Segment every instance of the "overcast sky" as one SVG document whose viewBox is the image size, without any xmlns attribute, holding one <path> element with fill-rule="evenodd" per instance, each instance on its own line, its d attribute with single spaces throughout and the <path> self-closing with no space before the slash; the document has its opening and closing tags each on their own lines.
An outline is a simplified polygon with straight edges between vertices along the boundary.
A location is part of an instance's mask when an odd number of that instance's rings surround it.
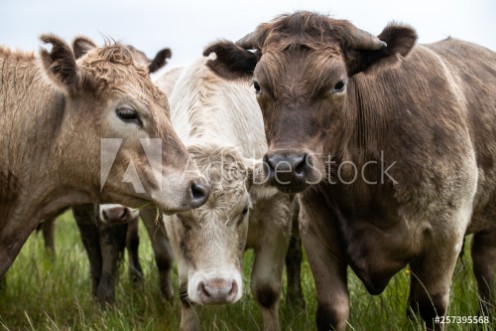
<svg viewBox="0 0 496 331">
<path fill-rule="evenodd" d="M 397 0 L 356 1 L 352 0 L 337 1 L 325 0 L 286 1 L 280 0 L 218 0 L 198 1 L 178 0 L 174 1 L 162 0 L 82 0 L 0 0 L 0 45 L 29 50 L 37 50 L 40 46 L 39 35 L 50 31 L 70 41 L 77 35 L 86 35 L 101 44 L 105 35 L 133 45 L 147 53 L 151 58 L 160 48 L 171 47 L 173 54 L 171 65 L 185 64 L 200 56 L 204 47 L 215 40 L 223 38 L 235 40 L 252 31 L 259 23 L 268 21 L 279 14 L 304 9 L 331 15 L 335 18 L 348 19 L 358 27 L 378 35 L 384 26 L 392 20 L 409 24 L 417 29 L 420 43 L 428 43 L 451 36 L 481 44 L 496 51 L 496 0 L 418 0 L 405 2 Z"/>
</svg>

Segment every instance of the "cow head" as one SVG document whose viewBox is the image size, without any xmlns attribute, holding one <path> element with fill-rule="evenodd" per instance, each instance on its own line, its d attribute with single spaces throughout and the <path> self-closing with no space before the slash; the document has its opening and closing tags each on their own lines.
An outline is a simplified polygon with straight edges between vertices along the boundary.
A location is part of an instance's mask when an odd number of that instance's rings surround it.
<svg viewBox="0 0 496 331">
<path fill-rule="evenodd" d="M 170 124 L 168 101 L 161 91 L 151 83 L 148 71 L 136 63 L 134 52 L 122 45 L 114 43 L 99 47 L 91 47 L 78 60 L 69 46 L 57 37 L 45 34 L 41 39 L 52 46 L 51 52 L 43 48 L 40 53 L 42 68 L 48 78 L 60 91 L 63 114 L 60 118 L 60 131 L 55 133 L 56 138 L 53 158 L 58 160 L 56 172 L 61 174 L 59 181 L 67 181 L 60 184 L 81 192 L 95 202 L 113 202 L 136 207 L 151 201 L 164 210 L 172 212 L 197 207 L 206 201 L 209 193 L 209 187 Z"/>
<path fill-rule="evenodd" d="M 136 63 L 147 68 L 150 74 L 156 72 L 167 64 L 167 60 L 172 56 L 172 52 L 169 48 L 165 48 L 161 50 L 157 53 L 153 59 L 148 58 L 146 54 L 142 51 L 137 49 L 131 45 L 126 45 L 134 54 Z M 73 42 L 73 48 L 74 54 L 76 58 L 80 58 L 90 50 L 96 48 L 96 44 L 92 40 L 88 38 L 83 36 L 78 36 Z"/>
<path fill-rule="evenodd" d="M 203 54 L 216 53 L 216 58 L 209 61 L 210 68 L 219 75 L 229 79 L 253 79 L 254 89 L 263 114 L 269 150 L 265 158 L 272 184 L 286 192 L 300 192 L 310 184 L 316 184 L 326 178 L 325 160 L 329 154 L 339 154 L 349 138 L 354 124 L 352 111 L 354 94 L 352 79 L 355 74 L 372 72 L 382 67 L 393 65 L 400 57 L 408 54 L 416 40 L 416 32 L 409 27 L 393 24 L 386 27 L 378 37 L 358 29 L 347 21 L 337 20 L 309 12 L 298 12 L 291 15 L 283 15 L 272 22 L 260 25 L 256 30 L 235 43 L 222 41 L 207 48 Z"/>
<path fill-rule="evenodd" d="M 190 146 L 189 149 L 201 171 L 207 178 L 211 187 L 211 193 L 207 202 L 201 207 L 194 210 L 182 212 L 165 218 L 166 226 L 178 262 L 181 298 L 185 302 L 193 302 L 199 304 L 219 304 L 232 303 L 240 299 L 242 295 L 242 258 L 247 238 L 249 212 L 251 205 L 250 191 L 255 189 L 252 184 L 255 163 L 245 159 L 233 148 L 210 146 Z"/>
</svg>

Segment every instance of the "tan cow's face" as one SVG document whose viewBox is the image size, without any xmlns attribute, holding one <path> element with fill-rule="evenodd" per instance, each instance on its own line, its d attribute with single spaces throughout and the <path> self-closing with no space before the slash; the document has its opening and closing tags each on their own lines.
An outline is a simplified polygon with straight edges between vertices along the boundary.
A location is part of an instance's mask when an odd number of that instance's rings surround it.
<svg viewBox="0 0 496 331">
<path fill-rule="evenodd" d="M 76 62 L 71 49 L 64 43 L 54 37 L 46 36 L 44 40 L 53 44 L 52 52 L 42 51 L 41 57 L 44 67 L 50 77 L 66 95 L 64 121 L 57 143 L 62 159 L 59 171 L 62 175 L 71 177 L 82 185 L 81 190 L 85 191 L 102 202 L 113 202 L 136 207 L 151 201 L 168 213 L 193 208 L 205 202 L 210 189 L 171 126 L 167 99 L 152 83 L 146 69 L 136 65 L 132 51 L 118 44 L 92 49 Z"/>
<path fill-rule="evenodd" d="M 242 258 L 247 238 L 250 198 L 246 183 L 246 167 L 244 162 L 237 152 L 218 149 L 203 153 L 193 152 L 196 162 L 211 184 L 212 192 L 207 202 L 202 206 L 193 210 L 179 213 L 165 218 L 166 227 L 178 261 L 181 297 L 183 301 L 193 302 L 199 304 L 217 304 L 232 303 L 240 299 L 242 295 Z"/>
</svg>

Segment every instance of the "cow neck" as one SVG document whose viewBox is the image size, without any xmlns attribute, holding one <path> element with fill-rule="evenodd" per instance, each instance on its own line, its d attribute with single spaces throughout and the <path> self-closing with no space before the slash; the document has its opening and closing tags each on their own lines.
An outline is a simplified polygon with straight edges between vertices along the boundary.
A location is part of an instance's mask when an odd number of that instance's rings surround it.
<svg viewBox="0 0 496 331">
<path fill-rule="evenodd" d="M 0 125 L 2 134 L 0 138 L 1 153 L 0 168 L 0 217 L 24 219 L 38 213 L 40 217 L 48 216 L 52 211 L 39 212 L 45 204 L 50 205 L 50 199 L 56 197 L 51 193 L 57 190 L 59 176 L 56 164 L 56 141 L 61 129 L 66 106 L 65 95 L 49 81 L 33 56 L 22 56 L 12 53 L 2 59 L 1 74 L 2 81 L 1 94 L 3 101 L 0 107 Z M 52 207 L 57 208 L 61 203 L 54 202 Z M 24 206 L 19 206 L 18 201 L 23 201 Z"/>
<path fill-rule="evenodd" d="M 345 128 L 343 150 L 342 154 L 358 165 L 362 165 L 369 161 L 378 161 L 381 157 L 381 153 L 385 153 L 387 141 L 391 138 L 388 124 L 394 117 L 392 110 L 394 106 L 388 103 L 384 89 L 381 88 L 380 79 L 370 74 L 359 74 L 352 77 L 349 84 L 348 96 L 344 112 L 345 119 L 344 124 Z"/>
</svg>

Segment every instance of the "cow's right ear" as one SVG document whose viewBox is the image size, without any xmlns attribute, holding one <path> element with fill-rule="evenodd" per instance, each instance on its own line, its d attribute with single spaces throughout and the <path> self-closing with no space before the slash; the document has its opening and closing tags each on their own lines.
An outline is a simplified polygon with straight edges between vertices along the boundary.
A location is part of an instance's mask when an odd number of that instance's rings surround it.
<svg viewBox="0 0 496 331">
<path fill-rule="evenodd" d="M 76 38 L 73 42 L 73 51 L 76 58 L 77 59 L 78 59 L 84 55 L 89 51 L 92 49 L 97 47 L 95 43 L 91 40 L 89 38 L 80 36 Z"/>
<path fill-rule="evenodd" d="M 70 47 L 61 39 L 53 35 L 43 35 L 39 38 L 46 44 L 51 44 L 52 48 L 50 52 L 42 48 L 40 53 L 42 64 L 49 78 L 56 84 L 67 92 L 72 93 L 77 91 L 82 81 L 81 76 L 76 63 L 76 59 Z"/>
<path fill-rule="evenodd" d="M 207 47 L 203 53 L 204 56 L 208 56 L 212 53 L 216 53 L 216 58 L 207 61 L 207 66 L 218 75 L 224 78 L 232 80 L 239 79 L 251 79 L 253 75 L 253 72 L 259 59 L 256 53 L 244 49 L 229 41 L 221 41 Z"/>
<path fill-rule="evenodd" d="M 163 67 L 167 64 L 167 59 L 171 58 L 172 54 L 171 50 L 168 48 L 164 48 L 158 52 L 153 60 L 149 63 L 148 68 L 150 73 L 154 73 Z"/>
</svg>

